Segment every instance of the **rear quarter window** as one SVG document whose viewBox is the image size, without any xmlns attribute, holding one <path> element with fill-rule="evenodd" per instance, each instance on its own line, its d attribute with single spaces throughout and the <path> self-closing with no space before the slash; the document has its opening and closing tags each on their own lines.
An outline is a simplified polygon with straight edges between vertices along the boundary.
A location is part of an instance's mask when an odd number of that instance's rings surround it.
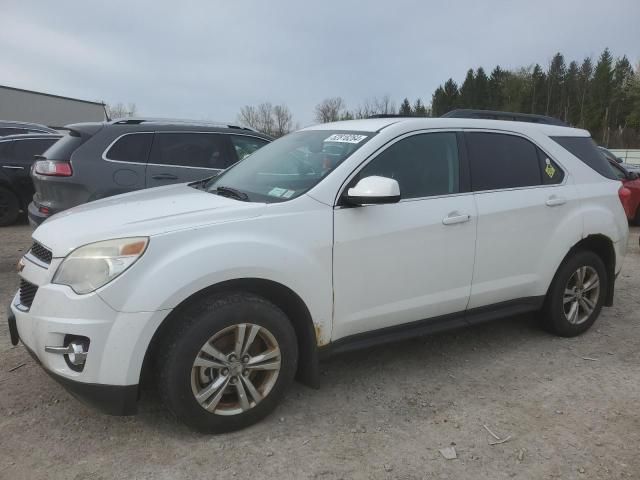
<svg viewBox="0 0 640 480">
<path fill-rule="evenodd" d="M 79 134 L 74 132 L 70 132 L 64 136 L 43 153 L 43 154 L 47 159 L 68 161 L 75 150 L 81 146 L 90 136 L 82 136 Z"/>
<path fill-rule="evenodd" d="M 603 176 L 616 181 L 617 177 L 609 162 L 601 151 L 597 147 L 594 141 L 589 137 L 553 136 L 555 137 L 549 137 L 591 168 Z"/>
<path fill-rule="evenodd" d="M 153 138 L 154 133 L 133 133 L 126 134 L 117 139 L 113 145 L 108 150 L 105 155 L 106 159 L 110 160 L 134 163 L 146 163 Z"/>
</svg>

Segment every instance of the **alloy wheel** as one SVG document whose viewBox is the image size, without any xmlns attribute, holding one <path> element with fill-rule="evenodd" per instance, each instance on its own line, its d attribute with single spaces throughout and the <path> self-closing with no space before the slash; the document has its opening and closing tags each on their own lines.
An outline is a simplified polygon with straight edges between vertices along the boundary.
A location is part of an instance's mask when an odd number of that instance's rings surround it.
<svg viewBox="0 0 640 480">
<path fill-rule="evenodd" d="M 563 308 L 564 314 L 569 323 L 576 325 L 584 323 L 596 309 L 600 293 L 600 279 L 596 270 L 590 266 L 581 266 L 571 275 L 565 287 L 563 298 Z"/>
<path fill-rule="evenodd" d="M 243 323 L 230 326 L 213 335 L 201 348 L 196 357 L 191 370 L 191 386 L 194 397 L 203 409 L 219 415 L 237 415 L 254 407 L 268 395 L 277 381 L 281 366 L 281 351 L 275 338 L 266 328 L 250 323 Z"/>
</svg>

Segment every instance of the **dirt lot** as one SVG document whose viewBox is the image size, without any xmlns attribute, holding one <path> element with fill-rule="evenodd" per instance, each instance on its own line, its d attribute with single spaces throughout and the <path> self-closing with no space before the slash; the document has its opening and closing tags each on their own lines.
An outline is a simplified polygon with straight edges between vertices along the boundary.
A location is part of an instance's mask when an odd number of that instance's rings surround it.
<svg viewBox="0 0 640 480">
<path fill-rule="evenodd" d="M 342 356 L 322 365 L 322 388 L 317 391 L 296 384 L 282 406 L 264 422 L 245 431 L 219 436 L 205 436 L 193 433 L 174 421 L 150 394 L 142 400 L 140 415 L 124 418 L 102 416 L 75 401 L 34 363 L 22 346 L 10 347 L 5 308 L 18 285 L 13 265 L 30 244 L 28 225 L 0 229 L 0 478 L 24 479 L 239 478 L 334 479 L 343 478 L 462 479 L 541 478 L 584 479 L 640 478 L 640 254 L 637 228 L 633 229 L 626 264 L 618 283 L 615 306 L 606 310 L 591 331 L 577 339 L 559 339 L 541 332 L 530 315 Z M 445 460 L 439 450 L 455 444 L 458 459 Z M 484 424 L 507 442 L 494 446 Z"/>
</svg>

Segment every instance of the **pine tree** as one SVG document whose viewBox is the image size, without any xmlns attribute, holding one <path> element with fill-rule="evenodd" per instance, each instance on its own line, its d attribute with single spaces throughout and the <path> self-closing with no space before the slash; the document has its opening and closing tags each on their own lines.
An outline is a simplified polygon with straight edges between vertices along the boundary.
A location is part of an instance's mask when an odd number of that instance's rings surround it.
<svg viewBox="0 0 640 480">
<path fill-rule="evenodd" d="M 421 117 L 425 117 L 429 115 L 425 106 L 420 98 L 418 98 L 415 103 L 413 109 L 413 114 L 416 116 Z"/>
<path fill-rule="evenodd" d="M 476 99 L 475 90 L 475 77 L 473 69 L 468 69 L 465 79 L 459 91 L 459 108 L 474 108 L 474 103 Z"/>
<path fill-rule="evenodd" d="M 577 125 L 580 120 L 580 82 L 579 77 L 580 71 L 577 62 L 573 61 L 569 65 L 565 77 L 565 100 L 563 104 L 563 112 L 562 119 L 571 125 Z"/>
<path fill-rule="evenodd" d="M 405 98 L 400 106 L 399 111 L 399 115 L 406 116 L 411 116 L 413 113 L 410 102 L 409 102 L 408 98 Z"/>
<path fill-rule="evenodd" d="M 590 57 L 586 57 L 581 65 L 578 77 L 580 109 L 578 126 L 584 129 L 586 122 L 587 110 L 587 100 L 591 84 L 593 72 L 593 65 Z"/>
<path fill-rule="evenodd" d="M 563 55 L 558 52 L 554 56 L 550 63 L 547 75 L 547 88 L 545 114 L 560 118 L 562 115 L 564 91 L 564 77 L 566 73 L 566 69 Z"/>
<path fill-rule="evenodd" d="M 505 92 L 506 88 L 505 83 L 507 73 L 498 66 L 496 66 L 493 71 L 492 71 L 488 81 L 488 101 L 487 108 L 495 110 L 501 110 L 505 101 Z"/>
<path fill-rule="evenodd" d="M 529 113 L 538 114 L 544 114 L 546 109 L 546 87 L 547 81 L 546 76 L 539 64 L 536 63 L 531 74 L 531 95 L 530 93 L 531 104 Z"/>
<path fill-rule="evenodd" d="M 608 130 L 613 82 L 613 58 L 607 47 L 601 55 L 595 68 L 588 101 L 586 124 L 586 128 L 591 131 L 593 137 L 606 144 L 608 137 Z"/>
<path fill-rule="evenodd" d="M 488 78 L 483 68 L 479 67 L 476 73 L 475 78 L 473 96 L 474 94 L 473 108 L 486 109 L 489 103 L 488 96 Z"/>
</svg>

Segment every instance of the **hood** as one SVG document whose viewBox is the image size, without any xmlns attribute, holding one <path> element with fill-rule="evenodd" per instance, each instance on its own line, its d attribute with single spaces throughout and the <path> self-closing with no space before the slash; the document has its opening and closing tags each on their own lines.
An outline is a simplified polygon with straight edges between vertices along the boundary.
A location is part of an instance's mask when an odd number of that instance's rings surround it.
<svg viewBox="0 0 640 480">
<path fill-rule="evenodd" d="M 244 202 L 220 196 L 190 187 L 186 184 L 178 184 L 138 191 L 111 197 L 75 207 L 50 217 L 33 234 L 34 239 L 51 249 L 54 257 L 62 257 L 79 246 L 102 240 L 134 236 L 150 236 L 191 227 L 241 220 L 261 216 L 266 204 Z"/>
</svg>

